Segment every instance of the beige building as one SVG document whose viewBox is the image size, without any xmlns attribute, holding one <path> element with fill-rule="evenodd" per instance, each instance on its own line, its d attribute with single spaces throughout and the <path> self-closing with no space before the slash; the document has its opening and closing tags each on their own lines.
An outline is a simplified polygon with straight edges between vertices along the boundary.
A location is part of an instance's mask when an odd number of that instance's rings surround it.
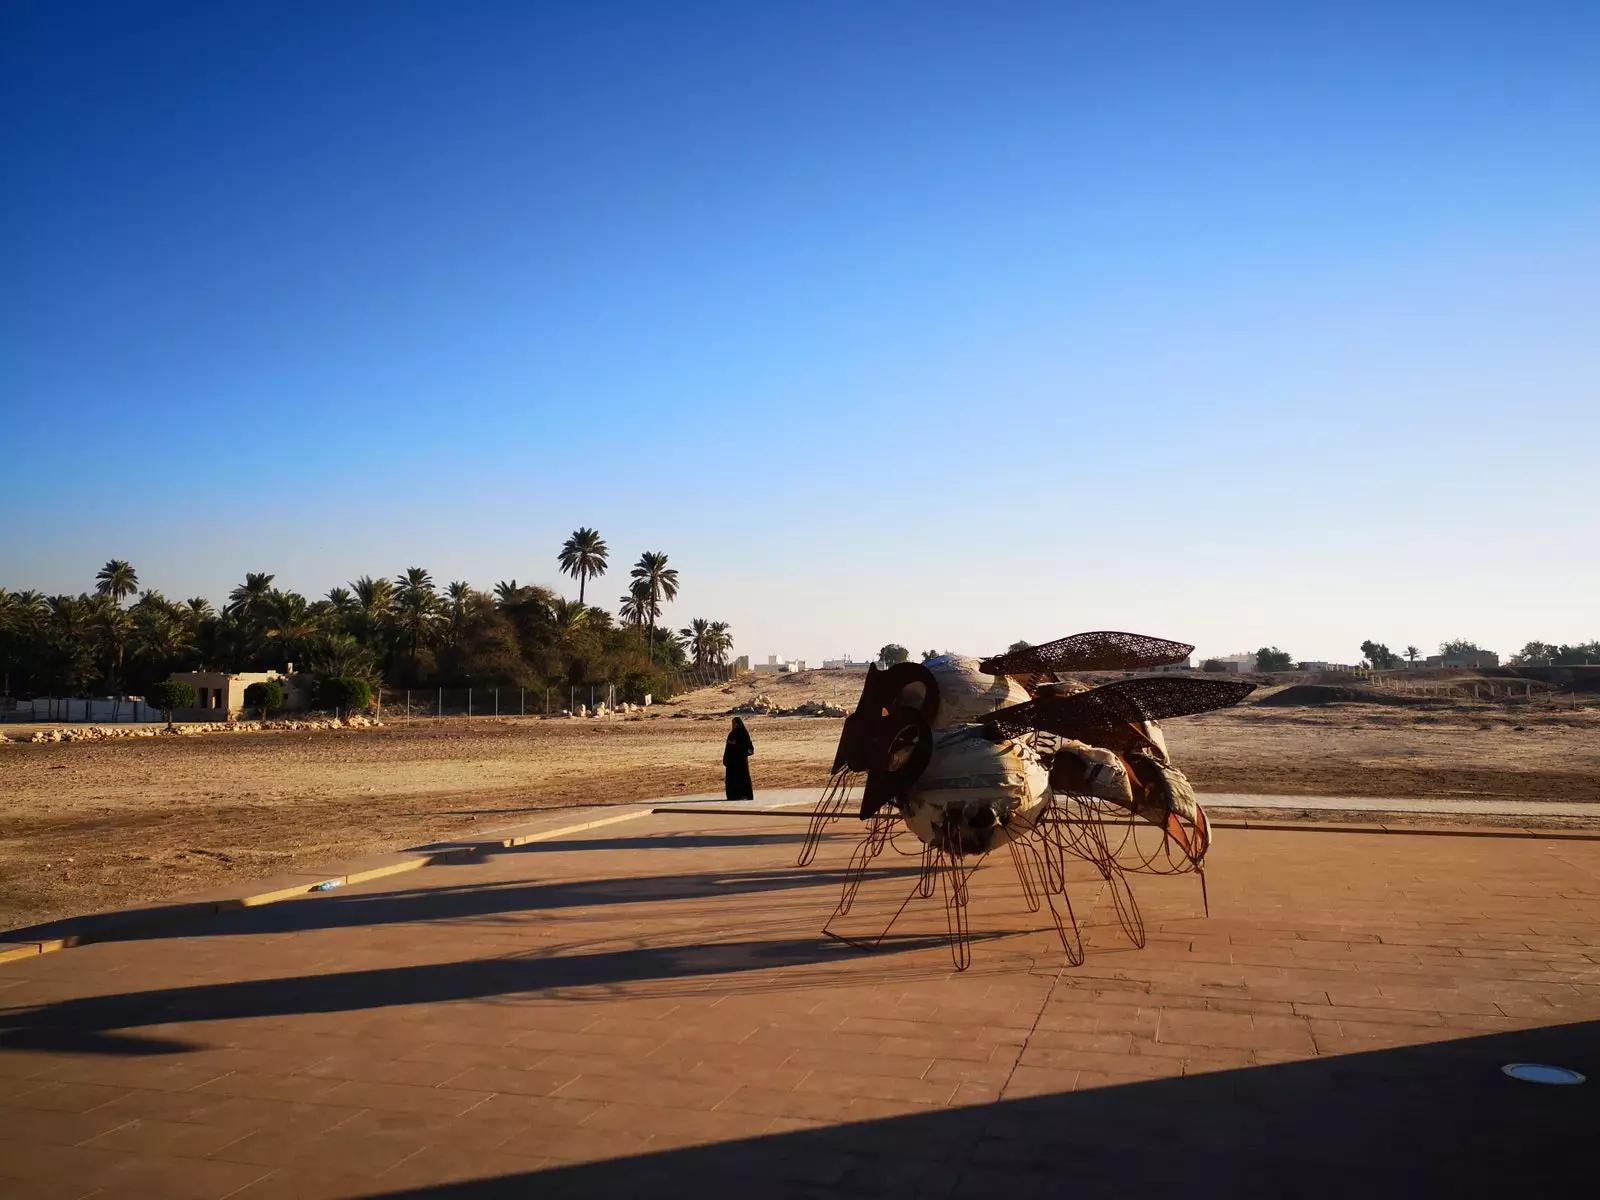
<svg viewBox="0 0 1600 1200">
<path fill-rule="evenodd" d="M 186 683 L 194 687 L 196 694 L 195 709 L 184 711 L 187 719 L 223 720 L 238 717 L 245 708 L 244 693 L 251 684 L 276 680 L 284 687 L 284 709 L 304 709 L 308 704 L 309 680 L 295 674 L 291 663 L 286 674 L 277 671 L 229 673 L 211 672 L 175 672 L 169 677 L 172 682 Z"/>
</svg>

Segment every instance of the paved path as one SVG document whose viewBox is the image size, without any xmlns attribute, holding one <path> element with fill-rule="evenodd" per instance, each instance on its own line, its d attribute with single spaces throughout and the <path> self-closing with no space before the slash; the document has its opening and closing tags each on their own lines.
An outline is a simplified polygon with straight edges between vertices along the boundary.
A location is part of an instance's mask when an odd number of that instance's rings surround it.
<svg viewBox="0 0 1600 1200">
<path fill-rule="evenodd" d="M 1325 812 L 1414 813 L 1453 816 L 1469 815 L 1521 817 L 1600 816 L 1600 804 L 1556 801 L 1527 801 L 1496 797 L 1435 797 L 1413 798 L 1202 793 L 1200 799 L 1209 811 L 1223 812 L 1232 809 L 1247 809 Z M 816 802 L 822 793 L 816 788 L 770 789 L 756 798 L 754 805 L 759 808 L 780 808 Z M 695 795 L 679 799 L 669 798 L 658 803 L 727 805 L 727 801 L 714 795 Z"/>
<path fill-rule="evenodd" d="M 1375 838 L 1241 831 L 1221 842 L 1211 867 L 1209 920 L 1191 878 L 1136 881 L 1150 937 L 1142 951 L 1128 946 L 1099 878 L 1075 876 L 1072 890 L 1089 957 L 1073 970 L 1002 862 L 985 864 L 972 879 L 974 966 L 952 973 L 937 902 L 913 904 L 890 951 L 866 955 L 820 937 L 854 838 L 830 835 L 814 868 L 794 869 L 798 831 L 779 821 L 642 815 L 604 827 L 115 942 L 0 964 L 0 1196 L 266 1200 L 348 1197 L 755 1196 L 1361 1195 L 1583 1194 L 1593 1173 L 1579 1161 L 1597 1120 L 1597 1086 L 1559 1089 L 1513 1083 L 1497 1069 L 1515 1059 L 1554 1061 L 1600 1076 L 1600 842 Z M 877 928 L 909 886 L 893 858 L 862 888 L 848 931 Z"/>
</svg>

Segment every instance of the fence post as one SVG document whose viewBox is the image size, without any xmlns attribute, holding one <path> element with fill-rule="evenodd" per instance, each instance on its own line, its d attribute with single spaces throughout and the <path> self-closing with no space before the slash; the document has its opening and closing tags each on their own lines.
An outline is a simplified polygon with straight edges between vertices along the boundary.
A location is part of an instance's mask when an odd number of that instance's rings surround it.
<svg viewBox="0 0 1600 1200">
<path fill-rule="evenodd" d="M 442 693 L 442 686 L 438 690 L 438 699 L 436 711 L 436 718 L 440 718 L 443 716 Z"/>
<path fill-rule="evenodd" d="M 467 690 L 467 716 L 470 721 L 472 715 L 472 690 L 470 686 Z"/>
<path fill-rule="evenodd" d="M 526 713 L 525 698 L 525 686 L 519 689 L 519 716 L 525 717 Z"/>
<path fill-rule="evenodd" d="M 493 711 L 496 718 L 499 716 L 498 702 L 498 686 L 494 690 Z"/>
<path fill-rule="evenodd" d="M 406 699 L 405 703 L 406 707 L 406 716 L 409 720 L 410 714 L 410 690 L 407 688 L 406 695 Z"/>
</svg>

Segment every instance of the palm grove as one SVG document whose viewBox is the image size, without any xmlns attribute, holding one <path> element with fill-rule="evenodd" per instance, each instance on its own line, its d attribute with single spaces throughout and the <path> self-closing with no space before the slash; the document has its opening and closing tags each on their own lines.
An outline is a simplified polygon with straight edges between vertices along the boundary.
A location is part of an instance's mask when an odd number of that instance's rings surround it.
<svg viewBox="0 0 1600 1200">
<path fill-rule="evenodd" d="M 578 600 L 568 600 L 546 587 L 503 580 L 487 593 L 458 580 L 439 587 L 427 569 L 411 567 L 393 578 L 362 576 L 315 599 L 278 588 L 270 573 L 248 573 L 219 610 L 203 597 L 175 601 L 142 586 L 132 564 L 114 559 L 97 573 L 94 590 L 74 596 L 0 590 L 0 694 L 36 695 L 143 694 L 173 671 L 283 670 L 290 662 L 323 678 L 355 678 L 397 687 L 543 687 L 560 684 L 615 684 L 619 700 L 668 691 L 668 677 L 689 667 L 723 666 L 733 646 L 727 623 L 699 618 L 677 633 L 659 624 L 665 607 L 677 597 L 680 579 L 663 552 L 644 552 L 633 567 L 617 615 L 586 603 L 586 588 L 609 570 L 609 549 L 597 530 L 580 527 L 561 547 L 556 562 L 578 585 Z"/>
</svg>

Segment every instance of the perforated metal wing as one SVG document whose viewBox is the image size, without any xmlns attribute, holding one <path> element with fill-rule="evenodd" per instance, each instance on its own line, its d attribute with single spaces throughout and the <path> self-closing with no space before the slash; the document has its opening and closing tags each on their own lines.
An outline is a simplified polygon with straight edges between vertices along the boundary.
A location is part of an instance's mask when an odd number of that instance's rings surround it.
<svg viewBox="0 0 1600 1200">
<path fill-rule="evenodd" d="M 980 664 L 980 670 L 990 675 L 1037 676 L 1066 671 L 1125 670 L 1165 665 L 1185 660 L 1195 650 L 1192 645 L 1144 635 L 1111 631 L 1097 631 L 1077 634 L 1041 645 L 1017 650 L 985 659 Z"/>
<path fill-rule="evenodd" d="M 1255 690 L 1255 684 L 1174 676 L 1157 676 L 1118 682 L 1071 695 L 1049 695 L 995 711 L 987 718 L 1006 734 L 1015 736 L 1032 731 L 1044 731 L 1097 744 L 1096 735 L 1102 731 L 1119 729 L 1135 723 L 1196 714 L 1235 705 Z"/>
</svg>

